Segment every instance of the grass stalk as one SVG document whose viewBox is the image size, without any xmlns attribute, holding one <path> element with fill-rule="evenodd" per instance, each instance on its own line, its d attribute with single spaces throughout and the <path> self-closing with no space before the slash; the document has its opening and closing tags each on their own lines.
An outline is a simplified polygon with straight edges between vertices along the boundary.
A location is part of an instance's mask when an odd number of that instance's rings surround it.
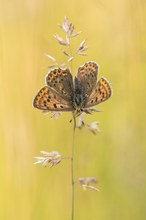
<svg viewBox="0 0 146 220">
<path fill-rule="evenodd" d="M 73 130 L 72 143 L 72 149 L 71 164 L 71 175 L 72 189 L 72 209 L 71 216 L 71 220 L 74 220 L 74 182 L 75 184 L 74 177 L 74 156 L 75 142 L 75 137 L 76 123 L 76 119 L 74 113 L 73 114 L 73 124 L 74 122 L 73 126 Z"/>
</svg>

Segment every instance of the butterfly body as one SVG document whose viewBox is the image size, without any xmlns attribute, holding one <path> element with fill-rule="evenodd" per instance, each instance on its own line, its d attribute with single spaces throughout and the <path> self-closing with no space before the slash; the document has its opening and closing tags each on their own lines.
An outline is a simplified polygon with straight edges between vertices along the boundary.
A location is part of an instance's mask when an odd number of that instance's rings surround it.
<svg viewBox="0 0 146 220">
<path fill-rule="evenodd" d="M 89 62 L 80 67 L 79 67 L 77 75 L 73 81 L 72 75 L 68 69 L 60 69 L 60 68 L 52 70 L 47 74 L 46 79 L 46 83 L 47 85 L 40 90 L 34 99 L 33 106 L 41 110 L 52 111 L 73 111 L 80 112 L 85 110 L 83 109 L 89 108 L 102 102 L 108 99 L 111 95 L 111 87 L 106 79 L 102 78 L 97 82 L 98 69 L 98 65 L 94 62 Z"/>
<path fill-rule="evenodd" d="M 83 86 L 82 85 L 81 80 L 79 78 L 75 77 L 74 82 L 74 108 L 76 109 L 80 109 L 85 107 L 85 103 L 86 99 Z"/>
</svg>

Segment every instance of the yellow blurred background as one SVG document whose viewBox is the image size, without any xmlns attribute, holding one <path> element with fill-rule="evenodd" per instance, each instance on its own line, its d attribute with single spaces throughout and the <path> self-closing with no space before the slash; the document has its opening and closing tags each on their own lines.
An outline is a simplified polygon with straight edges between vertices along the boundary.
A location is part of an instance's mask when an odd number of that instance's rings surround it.
<svg viewBox="0 0 146 220">
<path fill-rule="evenodd" d="M 96 176 L 99 181 L 100 194 L 90 190 L 83 191 L 81 186 L 76 185 L 75 192 L 75 220 L 118 220 L 146 220 L 146 146 L 145 142 L 146 131 L 145 127 L 146 123 L 146 94 L 145 90 L 146 76 L 146 1 L 114 0 L 109 1 L 95 0 L 79 0 L 70 1 L 48 0 L 1 1 L 0 6 L 0 100 L 0 176 L 0 220 L 40 220 L 57 219 L 69 220 L 71 212 L 71 187 L 70 162 L 66 160 L 59 165 L 51 169 L 33 165 L 33 156 L 38 156 L 40 150 L 50 151 L 55 150 L 66 156 L 71 154 L 72 124 L 68 123 L 72 113 L 65 113 L 57 120 L 52 120 L 49 115 L 43 115 L 39 110 L 32 108 L 32 101 L 38 89 L 44 85 L 44 79 L 51 61 L 45 56 L 47 52 L 64 63 L 65 59 L 53 35 L 61 32 L 57 24 L 63 22 L 65 14 L 75 25 L 75 31 L 82 31 L 79 37 L 73 40 L 75 48 L 83 39 L 88 38 L 87 44 L 89 48 L 87 57 L 78 57 L 74 63 L 74 76 L 78 67 L 88 61 L 96 61 L 100 66 L 99 77 L 104 76 L 112 83 L 113 91 L 111 99 L 97 107 L 103 112 L 87 116 L 87 122 L 99 121 L 101 132 L 95 136 L 86 129 L 76 132 L 75 167 L 75 173 L 76 177 Z"/>
</svg>

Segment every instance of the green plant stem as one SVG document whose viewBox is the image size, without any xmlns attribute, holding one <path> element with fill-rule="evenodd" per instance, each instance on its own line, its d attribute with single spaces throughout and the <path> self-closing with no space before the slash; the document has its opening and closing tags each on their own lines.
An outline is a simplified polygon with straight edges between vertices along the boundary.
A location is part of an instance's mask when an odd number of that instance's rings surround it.
<svg viewBox="0 0 146 220">
<path fill-rule="evenodd" d="M 72 150 L 71 165 L 71 172 L 72 186 L 72 209 L 71 220 L 74 220 L 74 182 L 75 184 L 74 177 L 74 155 L 75 141 L 75 137 L 76 123 L 76 119 L 74 113 L 73 114 L 73 124 L 74 122 L 73 129 L 73 133 L 72 146 Z"/>
</svg>

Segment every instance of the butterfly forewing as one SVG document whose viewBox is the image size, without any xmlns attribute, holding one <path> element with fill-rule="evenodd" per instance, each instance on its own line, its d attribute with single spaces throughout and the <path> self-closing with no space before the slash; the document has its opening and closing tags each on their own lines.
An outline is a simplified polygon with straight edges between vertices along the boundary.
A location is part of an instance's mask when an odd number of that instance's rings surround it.
<svg viewBox="0 0 146 220">
<path fill-rule="evenodd" d="M 81 81 L 82 86 L 86 97 L 89 97 L 96 84 L 97 80 L 98 70 L 98 65 L 94 62 L 87 62 L 89 63 L 85 63 L 83 66 L 79 67 L 78 71 L 77 76 Z"/>
<path fill-rule="evenodd" d="M 73 81 L 72 76 L 69 70 L 70 69 L 62 69 L 58 68 L 58 69 L 51 70 L 47 75 L 46 77 L 46 81 L 47 85 L 57 92 L 62 98 L 68 101 L 72 100 L 73 98 L 73 89 L 74 91 L 73 85 Z"/>
<path fill-rule="evenodd" d="M 105 101 L 110 97 L 112 93 L 110 84 L 109 83 L 105 78 L 101 78 L 97 83 L 97 84 L 94 89 L 90 95 L 87 99 L 87 101 L 85 105 L 85 108 L 87 108 L 98 104 Z"/>
<path fill-rule="evenodd" d="M 33 106 L 41 110 L 56 111 L 72 111 L 73 109 L 73 108 L 70 102 L 65 100 L 56 93 L 50 88 L 47 86 L 45 86 L 39 91 L 35 98 L 33 102 Z"/>
</svg>

